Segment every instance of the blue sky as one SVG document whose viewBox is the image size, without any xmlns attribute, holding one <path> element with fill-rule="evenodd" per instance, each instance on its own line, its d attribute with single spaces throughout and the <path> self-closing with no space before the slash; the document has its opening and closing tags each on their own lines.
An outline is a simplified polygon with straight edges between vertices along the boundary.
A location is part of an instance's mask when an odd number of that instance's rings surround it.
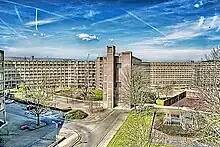
<svg viewBox="0 0 220 147">
<path fill-rule="evenodd" d="M 90 60 L 94 59 L 98 56 L 104 56 L 106 45 L 117 45 L 117 52 L 128 50 L 132 50 L 134 55 L 146 61 L 169 61 L 192 60 L 199 60 L 211 49 L 220 44 L 220 0 L 147 0 L 138 2 L 134 0 L 119 0 L 115 1 L 107 0 L 76 0 L 72 1 L 62 0 L 33 0 L 29 1 L 25 0 L 0 0 L 0 48 L 5 50 L 6 56 L 29 56 L 34 55 L 38 57 L 56 57 L 82 59 L 86 59 L 87 54 L 90 53 Z"/>
</svg>

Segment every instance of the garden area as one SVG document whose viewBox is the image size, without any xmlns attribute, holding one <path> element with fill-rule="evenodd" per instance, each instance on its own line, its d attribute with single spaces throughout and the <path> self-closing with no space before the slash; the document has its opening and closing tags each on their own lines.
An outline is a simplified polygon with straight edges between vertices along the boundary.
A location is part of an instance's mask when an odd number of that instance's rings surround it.
<svg viewBox="0 0 220 147">
<path fill-rule="evenodd" d="M 56 95 L 67 97 L 75 99 L 83 100 L 100 101 L 104 100 L 103 99 L 103 91 L 100 89 L 96 89 L 85 91 L 85 90 L 74 87 L 62 87 L 64 88 L 60 88 L 55 91 L 56 93 Z"/>
<path fill-rule="evenodd" d="M 156 116 L 156 118 L 154 124 L 154 129 L 155 129 L 164 133 L 171 136 L 188 137 L 194 137 L 195 133 L 194 131 L 189 129 L 188 127 L 187 130 L 184 130 L 182 126 L 179 124 L 171 124 L 173 125 L 164 124 L 164 120 L 165 114 L 161 112 L 158 112 Z"/>
<path fill-rule="evenodd" d="M 149 139 L 150 137 L 149 136 L 151 133 L 151 128 L 152 116 L 153 112 L 151 111 L 144 111 L 146 112 L 141 112 L 141 114 L 135 112 L 131 112 L 128 117 L 127 119 L 122 125 L 118 131 L 112 139 L 108 145 L 108 147 L 125 147 L 123 146 L 132 147 L 136 146 L 143 147 L 147 147 L 150 141 Z M 170 147 L 172 146 L 151 144 L 150 146 L 155 147 Z"/>
<path fill-rule="evenodd" d="M 100 89 L 95 89 L 86 91 L 82 89 L 74 87 L 57 87 L 59 88 L 54 88 L 53 92 L 55 95 L 62 96 L 74 99 L 85 100 L 98 101 L 102 101 L 103 99 L 103 91 Z M 9 89 L 5 90 L 5 93 L 8 93 L 13 94 L 15 99 L 23 99 L 23 94 L 25 91 L 25 86 L 24 84 L 20 84 L 18 87 L 18 88 Z M 50 87 L 49 89 L 51 89 Z"/>
</svg>

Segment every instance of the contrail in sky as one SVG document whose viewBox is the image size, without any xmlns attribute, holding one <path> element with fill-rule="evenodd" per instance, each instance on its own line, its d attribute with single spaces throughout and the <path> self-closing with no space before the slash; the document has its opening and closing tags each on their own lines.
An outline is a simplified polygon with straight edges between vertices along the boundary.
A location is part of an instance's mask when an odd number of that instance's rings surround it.
<svg viewBox="0 0 220 147">
<path fill-rule="evenodd" d="M 7 0 L 0 0 L 0 1 L 12 4 L 17 5 L 28 8 L 34 9 L 38 9 L 38 10 L 52 15 L 66 19 L 71 19 L 62 15 L 57 14 L 46 10 L 44 9 L 38 8 L 33 6 L 22 4 Z"/>
<path fill-rule="evenodd" d="M 15 7 L 15 11 L 21 23 L 23 24 L 23 20 L 22 20 L 19 12 L 16 6 Z"/>
<path fill-rule="evenodd" d="M 21 35 L 7 24 L 1 17 L 0 20 L 4 25 L 8 27 L 8 29 L 9 29 L 13 32 L 20 37 L 21 37 Z"/>
<path fill-rule="evenodd" d="M 146 25 L 150 27 L 154 30 L 166 37 L 167 37 L 166 34 L 165 34 L 156 28 L 145 21 L 136 15 L 131 12 L 130 12 L 126 10 L 122 9 L 124 11 L 131 16 L 135 18 L 140 21 Z"/>
<path fill-rule="evenodd" d="M 37 19 L 38 13 L 38 9 L 36 7 L 36 11 L 35 22 L 36 23 L 35 26 L 36 31 L 38 31 L 38 24 Z"/>
<path fill-rule="evenodd" d="M 96 22 L 91 24 L 92 25 L 94 25 L 102 23 L 114 21 L 120 19 L 124 17 L 125 16 L 121 15 L 116 17 L 110 18 Z"/>
</svg>

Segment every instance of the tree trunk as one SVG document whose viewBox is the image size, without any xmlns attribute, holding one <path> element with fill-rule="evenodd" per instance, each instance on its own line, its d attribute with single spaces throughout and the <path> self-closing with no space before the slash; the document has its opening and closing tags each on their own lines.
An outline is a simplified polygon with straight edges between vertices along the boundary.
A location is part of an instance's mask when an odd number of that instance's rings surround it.
<svg viewBox="0 0 220 147">
<path fill-rule="evenodd" d="M 37 118 L 37 124 L 35 125 L 39 126 L 40 124 L 40 114 L 36 114 Z"/>
<path fill-rule="evenodd" d="M 150 128 L 148 142 L 148 147 L 150 147 L 151 141 L 152 132 L 155 119 L 156 114 L 156 110 L 155 112 L 154 110 L 151 123 Z"/>
</svg>

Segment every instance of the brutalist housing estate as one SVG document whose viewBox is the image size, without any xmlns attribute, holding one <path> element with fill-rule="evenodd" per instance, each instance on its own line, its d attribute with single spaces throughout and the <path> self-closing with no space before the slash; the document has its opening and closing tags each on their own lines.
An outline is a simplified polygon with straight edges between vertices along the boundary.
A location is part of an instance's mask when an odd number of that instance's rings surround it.
<svg viewBox="0 0 220 147">
<path fill-rule="evenodd" d="M 88 83 L 89 89 L 93 89 L 98 88 L 103 89 L 104 97 L 104 107 L 108 108 L 112 108 L 118 106 L 124 107 L 125 103 L 123 102 L 123 98 L 120 91 L 123 85 L 122 78 L 124 72 L 131 72 L 134 66 L 147 76 L 146 80 L 149 80 L 150 85 L 153 87 L 172 84 L 186 88 L 192 86 L 198 77 L 200 75 L 204 72 L 206 72 L 207 67 L 213 66 L 214 61 L 198 62 L 145 62 L 138 58 L 133 56 L 131 51 L 116 53 L 116 46 L 107 46 L 106 55 L 103 57 L 99 57 L 94 61 L 84 61 L 65 59 L 54 60 L 52 59 L 35 59 L 34 57 L 28 58 L 13 58 L 5 59 L 4 65 L 5 67 L 5 88 L 12 88 L 17 86 L 22 83 L 29 86 L 34 86 L 41 81 L 46 78 L 48 82 L 48 86 L 61 87 L 76 87 L 81 88 Z"/>
</svg>

